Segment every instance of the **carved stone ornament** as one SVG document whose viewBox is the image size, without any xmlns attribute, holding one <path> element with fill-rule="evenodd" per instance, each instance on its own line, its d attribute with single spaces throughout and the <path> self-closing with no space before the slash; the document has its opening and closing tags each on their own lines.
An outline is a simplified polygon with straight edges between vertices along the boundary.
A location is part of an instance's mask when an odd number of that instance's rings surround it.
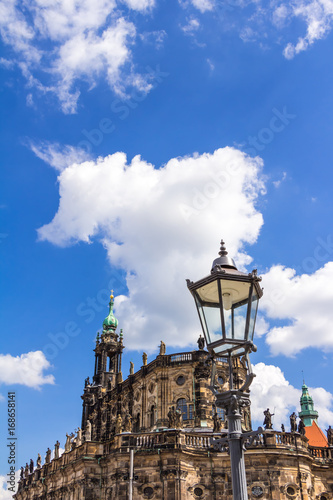
<svg viewBox="0 0 333 500">
<path fill-rule="evenodd" d="M 137 402 L 138 401 L 141 399 L 141 393 L 138 391 L 137 391 L 134 396 L 134 398 Z"/>
<path fill-rule="evenodd" d="M 206 491 L 205 493 L 206 488 L 204 485 L 200 484 L 196 484 L 188 488 L 188 490 L 195 499 L 203 499 L 207 498 Z"/>
<path fill-rule="evenodd" d="M 151 382 L 148 387 L 149 392 L 152 393 L 153 393 L 156 387 L 156 384 L 153 382 Z"/>
<path fill-rule="evenodd" d="M 296 499 L 298 494 L 299 486 L 295 483 L 288 483 L 281 487 L 282 494 L 283 493 L 284 493 L 288 499 Z"/>
<path fill-rule="evenodd" d="M 261 483 L 253 483 L 251 487 L 251 494 L 253 498 L 262 498 L 265 492 L 265 488 L 263 484 Z"/>
<path fill-rule="evenodd" d="M 234 391 L 229 391 L 227 392 L 218 394 L 216 400 L 216 406 L 224 408 L 228 412 L 235 415 L 238 413 L 241 413 L 241 409 L 245 407 L 250 406 L 251 403 L 248 394 L 244 393 L 236 395 Z"/>
</svg>

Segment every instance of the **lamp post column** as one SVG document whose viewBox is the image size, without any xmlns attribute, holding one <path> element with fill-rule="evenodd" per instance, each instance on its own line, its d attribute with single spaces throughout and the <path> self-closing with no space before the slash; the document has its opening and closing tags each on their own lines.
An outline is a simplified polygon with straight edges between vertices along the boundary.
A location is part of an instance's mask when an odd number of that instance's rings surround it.
<svg viewBox="0 0 333 500">
<path fill-rule="evenodd" d="M 250 401 L 248 395 L 236 390 L 232 390 L 225 393 L 218 394 L 216 400 L 216 406 L 225 408 L 227 414 L 228 430 L 228 435 L 227 439 L 230 455 L 232 482 L 233 500 L 248 500 L 247 487 L 243 446 L 243 436 L 241 425 L 241 407 L 250 405 Z"/>
</svg>

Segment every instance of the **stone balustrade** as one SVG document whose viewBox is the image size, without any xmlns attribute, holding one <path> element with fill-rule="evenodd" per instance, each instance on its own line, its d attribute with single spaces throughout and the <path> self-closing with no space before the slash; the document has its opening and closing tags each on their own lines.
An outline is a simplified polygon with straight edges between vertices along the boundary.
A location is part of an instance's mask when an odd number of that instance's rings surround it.
<svg viewBox="0 0 333 500">
<path fill-rule="evenodd" d="M 58 459 L 54 459 L 49 463 L 37 468 L 25 478 L 20 480 L 20 486 L 24 487 L 74 463 L 80 460 L 94 460 L 96 456 L 106 456 L 115 451 L 128 453 L 130 448 L 140 451 L 168 448 L 188 448 L 192 450 L 209 450 L 215 453 L 210 443 L 211 437 L 221 438 L 221 433 L 186 431 L 179 429 L 165 429 L 157 432 L 137 433 L 123 433 L 116 435 L 109 441 L 105 443 L 93 442 L 86 442 L 77 448 L 62 454 Z M 309 446 L 307 438 L 297 433 L 280 432 L 272 430 L 266 430 L 254 437 L 249 438 L 244 444 L 249 451 L 258 448 L 283 448 L 287 450 L 309 453 L 313 459 L 321 463 L 333 461 L 333 447 L 325 448 Z M 227 436 L 226 431 L 222 435 Z"/>
</svg>

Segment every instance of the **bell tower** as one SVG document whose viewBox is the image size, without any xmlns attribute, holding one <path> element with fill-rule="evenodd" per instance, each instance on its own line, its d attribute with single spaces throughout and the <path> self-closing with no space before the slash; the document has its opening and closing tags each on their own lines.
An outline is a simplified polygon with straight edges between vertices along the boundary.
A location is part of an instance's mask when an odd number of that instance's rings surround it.
<svg viewBox="0 0 333 500">
<path fill-rule="evenodd" d="M 94 423 L 93 428 L 93 436 L 96 440 L 101 431 L 101 424 L 99 420 L 101 415 L 99 404 L 102 394 L 110 392 L 122 382 L 121 364 L 122 352 L 124 348 L 122 330 L 119 335 L 115 332 L 119 322 L 115 317 L 113 312 L 114 300 L 113 291 L 111 291 L 109 306 L 109 313 L 103 322 L 103 329 L 101 335 L 97 334 L 95 351 L 95 365 L 92 383 L 87 377 L 85 384 L 84 392 L 81 397 L 83 401 L 82 422 L 81 427 L 84 432 L 86 429 L 88 419 L 90 424 Z M 99 418 L 92 418 L 98 414 Z"/>
<path fill-rule="evenodd" d="M 118 325 L 118 321 L 115 317 L 113 313 L 114 300 L 113 291 L 111 291 L 109 306 L 109 313 L 103 322 L 103 330 L 101 336 L 97 335 L 96 342 L 96 346 L 94 350 L 95 354 L 95 366 L 93 379 L 93 383 L 108 389 L 113 389 L 120 380 L 118 380 L 121 376 L 121 364 L 122 352 L 124 348 L 122 330 L 120 331 L 120 335 L 116 334 L 116 329 Z"/>
<path fill-rule="evenodd" d="M 307 386 L 303 382 L 302 390 L 302 394 L 300 399 L 301 411 L 299 414 L 299 418 L 301 418 L 306 426 L 311 426 L 313 421 L 317 422 L 318 416 L 318 412 L 314 409 L 314 405 L 313 400 L 309 393 Z"/>
</svg>

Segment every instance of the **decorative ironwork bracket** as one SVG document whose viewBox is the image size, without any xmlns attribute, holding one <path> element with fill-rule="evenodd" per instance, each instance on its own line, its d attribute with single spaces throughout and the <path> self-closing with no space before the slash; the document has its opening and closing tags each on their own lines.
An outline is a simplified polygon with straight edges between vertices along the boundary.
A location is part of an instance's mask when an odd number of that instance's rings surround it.
<svg viewBox="0 0 333 500">
<path fill-rule="evenodd" d="M 264 433 L 264 428 L 260 427 L 255 431 L 251 431 L 242 433 L 240 438 L 243 451 L 247 450 L 246 446 L 251 446 L 256 437 Z M 213 446 L 214 450 L 223 452 L 224 451 L 228 451 L 228 446 L 224 446 L 228 444 L 230 438 L 229 435 L 223 438 L 215 439 L 212 436 L 210 439 L 210 444 Z"/>
</svg>

